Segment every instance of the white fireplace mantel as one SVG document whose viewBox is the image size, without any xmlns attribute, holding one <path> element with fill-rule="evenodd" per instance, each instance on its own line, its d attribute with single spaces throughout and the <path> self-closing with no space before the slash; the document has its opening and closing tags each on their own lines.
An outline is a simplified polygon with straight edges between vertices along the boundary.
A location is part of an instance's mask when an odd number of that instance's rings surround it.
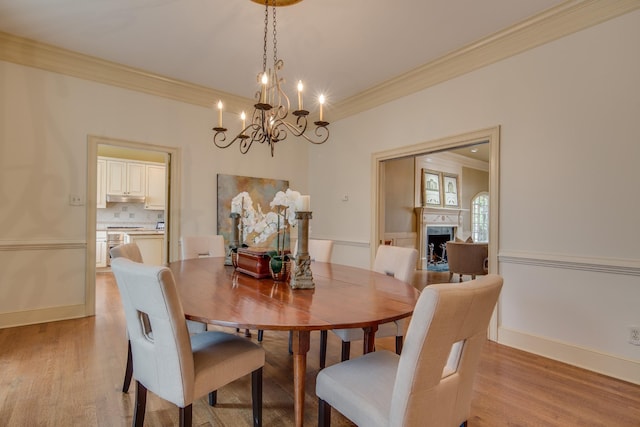
<svg viewBox="0 0 640 427">
<path fill-rule="evenodd" d="M 427 207 L 417 207 L 415 209 L 417 224 L 419 247 L 419 255 L 421 261 L 425 261 L 427 257 L 427 227 L 453 227 L 455 232 L 462 224 L 462 215 L 463 209 L 451 208 Z"/>
<path fill-rule="evenodd" d="M 420 207 L 416 209 L 416 215 L 418 219 L 420 229 L 430 226 L 453 227 L 457 227 L 461 225 L 462 217 L 462 209 L 431 207 Z"/>
</svg>

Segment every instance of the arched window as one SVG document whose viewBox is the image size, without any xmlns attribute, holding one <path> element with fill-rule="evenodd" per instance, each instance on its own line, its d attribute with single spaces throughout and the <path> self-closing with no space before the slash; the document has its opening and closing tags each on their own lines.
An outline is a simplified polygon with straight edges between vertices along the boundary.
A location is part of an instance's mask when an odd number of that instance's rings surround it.
<svg viewBox="0 0 640 427">
<path fill-rule="evenodd" d="M 480 192 L 471 200 L 471 224 L 472 238 L 474 242 L 488 242 L 489 238 L 489 192 Z"/>
</svg>

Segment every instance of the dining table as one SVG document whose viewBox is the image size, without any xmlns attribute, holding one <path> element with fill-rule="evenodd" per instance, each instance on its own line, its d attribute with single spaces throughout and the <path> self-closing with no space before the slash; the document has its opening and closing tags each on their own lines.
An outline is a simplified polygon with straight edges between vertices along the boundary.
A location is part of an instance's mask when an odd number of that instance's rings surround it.
<svg viewBox="0 0 640 427">
<path fill-rule="evenodd" d="M 364 332 L 363 353 L 374 351 L 374 340 L 378 325 L 411 316 L 420 292 L 415 288 L 391 276 L 366 269 L 330 263 L 311 262 L 311 269 L 315 286 L 311 289 L 292 289 L 286 281 L 276 281 L 270 278 L 259 279 L 238 271 L 232 266 L 225 265 L 225 257 L 212 257 L 177 261 L 167 264 L 173 274 L 183 307 L 187 319 L 210 324 L 242 329 L 290 331 L 293 367 L 295 426 L 302 426 L 304 417 L 306 360 L 310 345 L 310 332 L 346 328 L 362 328 Z"/>
</svg>

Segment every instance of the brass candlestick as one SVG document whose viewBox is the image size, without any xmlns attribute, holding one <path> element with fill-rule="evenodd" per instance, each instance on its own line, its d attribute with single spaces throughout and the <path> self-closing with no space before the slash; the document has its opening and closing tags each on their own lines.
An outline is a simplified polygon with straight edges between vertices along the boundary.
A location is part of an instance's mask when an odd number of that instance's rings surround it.
<svg viewBox="0 0 640 427">
<path fill-rule="evenodd" d="M 298 239 L 297 243 L 298 247 L 293 274 L 290 280 L 290 285 L 292 289 L 313 289 L 315 286 L 310 266 L 311 260 L 308 251 L 309 225 L 309 221 L 312 217 L 312 212 L 308 211 L 298 211 L 295 216 L 298 221 Z"/>
</svg>

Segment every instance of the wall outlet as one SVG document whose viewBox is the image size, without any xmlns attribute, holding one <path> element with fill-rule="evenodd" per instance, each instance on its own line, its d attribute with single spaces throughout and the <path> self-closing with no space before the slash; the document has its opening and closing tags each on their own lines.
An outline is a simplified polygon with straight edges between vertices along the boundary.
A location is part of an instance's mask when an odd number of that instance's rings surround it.
<svg viewBox="0 0 640 427">
<path fill-rule="evenodd" d="M 629 338 L 628 342 L 631 344 L 640 346 L 640 326 L 630 326 L 629 329 Z"/>
<path fill-rule="evenodd" d="M 69 204 L 72 206 L 80 206 L 84 205 L 84 201 L 82 197 L 82 196 L 75 194 L 70 194 L 69 199 Z"/>
</svg>

